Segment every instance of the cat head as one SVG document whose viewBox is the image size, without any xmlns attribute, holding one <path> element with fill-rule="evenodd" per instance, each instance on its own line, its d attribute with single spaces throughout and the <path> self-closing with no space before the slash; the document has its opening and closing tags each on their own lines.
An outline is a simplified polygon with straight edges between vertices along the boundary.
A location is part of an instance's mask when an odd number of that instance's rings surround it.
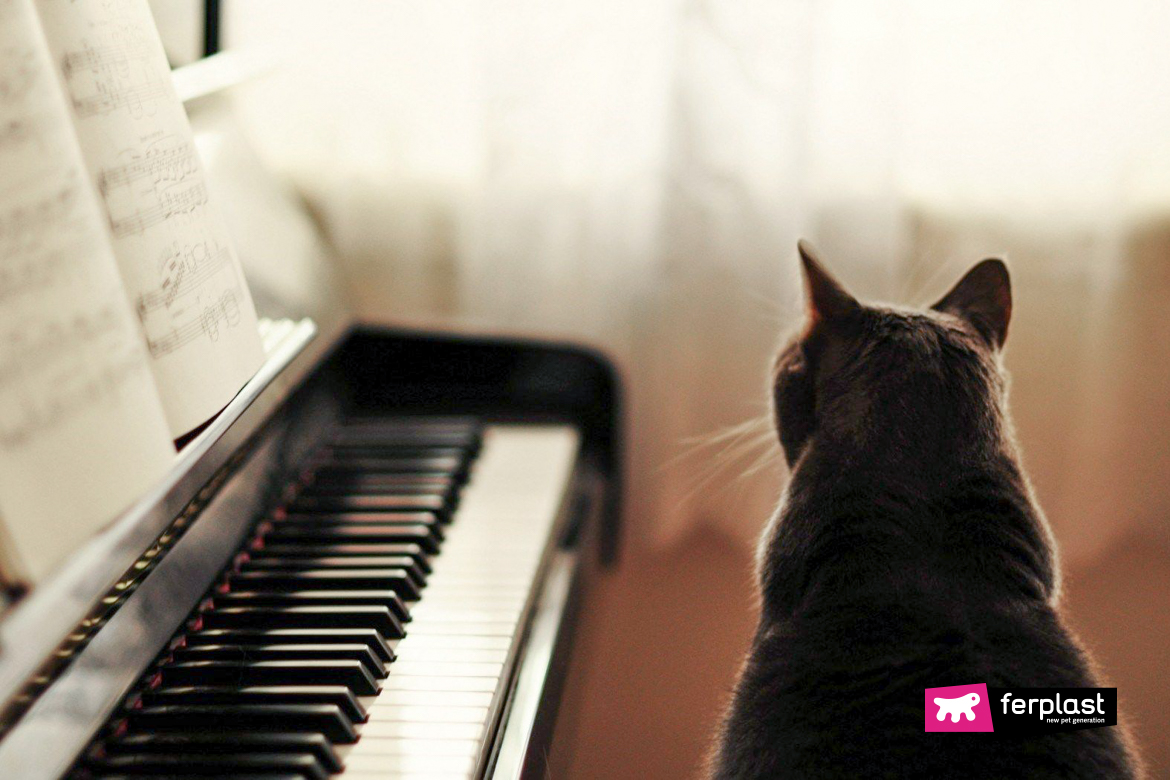
<svg viewBox="0 0 1170 780">
<path fill-rule="evenodd" d="M 829 273 L 806 241 L 799 242 L 805 293 L 805 320 L 802 330 L 782 348 L 774 365 L 773 392 L 775 419 L 787 462 L 793 467 L 814 439 L 856 451 L 923 457 L 973 445 L 992 444 L 1002 433 L 1003 378 L 999 360 L 1013 309 L 1008 269 L 1001 260 L 989 259 L 976 264 L 933 307 L 918 309 L 861 303 Z"/>
</svg>

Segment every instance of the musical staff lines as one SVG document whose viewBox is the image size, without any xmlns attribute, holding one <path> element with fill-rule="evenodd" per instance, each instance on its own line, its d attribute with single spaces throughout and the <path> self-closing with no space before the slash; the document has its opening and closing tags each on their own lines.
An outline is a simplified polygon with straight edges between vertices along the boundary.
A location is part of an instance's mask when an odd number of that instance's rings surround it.
<svg viewBox="0 0 1170 780">
<path fill-rule="evenodd" d="M 27 324 L 24 328 L 7 332 L 0 341 L 0 391 L 8 400 L 0 414 L 0 449 L 21 446 L 49 429 L 62 424 L 72 416 L 100 403 L 107 395 L 118 392 L 124 381 L 134 374 L 144 375 L 146 367 L 139 348 L 126 338 L 125 321 L 117 303 L 99 309 L 75 313 L 72 317 Z M 86 353 L 101 355 L 101 359 L 91 366 L 76 363 L 74 357 Z M 34 392 L 47 382 L 52 382 L 52 392 Z"/>
<path fill-rule="evenodd" d="M 21 465 L 25 447 L 37 447 L 59 435 L 71 447 L 71 425 L 142 413 L 142 409 L 121 409 L 119 399 L 152 387 L 146 353 L 127 304 L 114 257 L 63 94 L 54 73 L 51 56 L 40 37 L 32 2 L 0 2 L 0 464 L 10 469 Z M 155 419 L 161 423 L 161 407 L 156 406 Z"/>
<path fill-rule="evenodd" d="M 112 233 L 117 238 L 140 234 L 177 216 L 192 213 L 207 203 L 207 191 L 203 181 L 196 181 L 160 191 L 156 193 L 156 202 L 145 208 L 139 209 L 123 214 L 116 215 L 109 201 L 106 201 L 110 211 L 109 222 Z"/>
<path fill-rule="evenodd" d="M 136 315 L 148 346 L 155 382 L 173 432 L 182 433 L 208 419 L 251 375 L 263 359 L 252 302 L 226 229 L 214 211 L 194 135 L 184 108 L 174 91 L 170 68 L 146 0 L 38 0 L 38 12 L 73 115 L 73 121 L 92 182 L 98 192 L 132 314 Z"/>
<path fill-rule="evenodd" d="M 223 327 L 232 328 L 238 326 L 241 320 L 240 303 L 234 290 L 227 290 L 214 303 L 204 307 L 197 315 L 156 338 L 147 337 L 147 345 L 152 356 L 156 358 L 176 352 L 192 342 L 204 337 L 213 343 L 221 339 Z"/>
<path fill-rule="evenodd" d="M 99 168 L 96 177 L 98 188 L 106 205 L 111 230 L 116 239 L 140 234 L 179 215 L 191 214 L 207 203 L 208 193 L 200 174 L 196 152 L 190 143 L 169 136 L 137 149 L 126 149 L 117 156 L 118 164 Z"/>
<path fill-rule="evenodd" d="M 99 190 L 104 195 L 113 188 L 133 186 L 136 182 L 147 181 L 156 187 L 166 182 L 182 181 L 198 174 L 198 165 L 195 151 L 190 145 L 177 142 L 171 137 L 147 146 L 141 156 L 124 164 L 99 170 L 97 179 Z"/>
<path fill-rule="evenodd" d="M 152 50 L 147 40 L 133 26 L 111 25 L 114 29 L 106 31 L 107 40 L 97 44 L 84 39 L 79 48 L 65 52 L 61 59 L 61 70 L 73 108 L 80 119 L 125 110 L 137 117 L 148 116 L 154 112 L 155 104 L 173 92 L 173 87 L 151 67 Z"/>
<path fill-rule="evenodd" d="M 230 267 L 231 257 L 229 250 L 211 242 L 204 241 L 172 250 L 164 256 L 161 272 L 163 277 L 157 288 L 143 293 L 138 297 L 137 308 L 140 319 L 144 320 L 150 313 L 160 309 L 170 309 L 180 297 L 198 290 L 201 285 L 217 273 Z"/>
<path fill-rule="evenodd" d="M 130 62 L 141 62 L 150 56 L 150 49 L 140 36 L 131 35 L 125 44 L 96 47 L 86 41 L 80 49 L 67 53 L 62 59 L 62 70 L 67 78 L 80 71 L 90 71 L 112 69 L 125 69 Z"/>
</svg>

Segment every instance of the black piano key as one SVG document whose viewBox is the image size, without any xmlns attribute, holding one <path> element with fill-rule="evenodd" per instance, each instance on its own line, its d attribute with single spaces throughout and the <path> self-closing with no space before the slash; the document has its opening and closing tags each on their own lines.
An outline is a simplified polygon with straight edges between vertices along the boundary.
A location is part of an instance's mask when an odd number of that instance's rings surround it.
<svg viewBox="0 0 1170 780">
<path fill-rule="evenodd" d="M 333 525 L 311 525 L 274 523 L 272 529 L 266 533 L 265 539 L 280 544 L 317 544 L 334 542 L 339 543 L 388 544 L 405 543 L 416 544 L 432 555 L 438 553 L 440 539 L 435 535 L 435 526 L 419 525 L 361 525 L 355 524 Z"/>
<path fill-rule="evenodd" d="M 291 544 L 265 543 L 249 552 L 254 561 L 268 556 L 280 558 L 328 558 L 408 555 L 426 574 L 431 572 L 428 553 L 419 545 L 411 543 L 371 544 L 356 544 L 329 541 L 306 544 Z"/>
<path fill-rule="evenodd" d="M 452 478 L 458 486 L 464 484 L 468 478 L 470 466 L 461 459 L 445 457 L 429 458 L 368 458 L 337 460 L 322 458 L 309 461 L 305 466 L 306 472 L 313 474 L 316 479 L 324 480 L 345 479 L 359 474 L 377 476 L 402 475 L 442 475 Z"/>
<path fill-rule="evenodd" d="M 320 590 L 389 590 L 400 594 L 403 599 L 418 599 L 419 591 L 406 569 L 311 569 L 292 571 L 241 571 L 231 575 L 228 581 L 231 589 L 277 591 Z"/>
<path fill-rule="evenodd" d="M 187 634 L 184 640 L 187 646 L 239 644 L 262 646 L 272 644 L 364 644 L 384 663 L 390 663 L 395 657 L 392 648 L 378 631 L 370 628 L 286 628 L 260 629 L 242 628 L 238 629 L 209 629 Z"/>
<path fill-rule="evenodd" d="M 160 670 L 162 686 L 261 686 L 286 685 L 343 685 L 354 691 L 355 695 L 376 695 L 379 690 L 378 682 L 358 660 L 329 660 L 265 661 L 195 661 L 165 664 Z"/>
<path fill-rule="evenodd" d="M 207 776 L 218 777 L 235 776 L 241 773 L 279 773 L 308 780 L 327 780 L 330 773 L 312 753 L 291 753 L 221 754 L 190 753 L 168 754 L 123 752 L 87 761 L 87 766 L 94 771 L 135 776 L 168 777 L 177 772 L 187 776 Z"/>
<path fill-rule="evenodd" d="M 430 415 L 398 415 L 390 416 L 384 411 L 380 410 L 354 409 L 348 415 L 331 433 L 358 428 L 368 428 L 391 431 L 457 430 L 477 433 L 482 427 L 482 423 L 478 417 L 468 415 L 440 414 Z"/>
<path fill-rule="evenodd" d="M 372 495 L 298 495 L 289 507 L 289 514 L 357 511 L 369 513 L 374 518 L 373 513 L 410 513 L 422 511 L 432 512 L 441 519 L 445 521 L 449 519 L 449 501 L 445 496 L 423 493 L 416 494 L 402 493 L 391 493 Z"/>
<path fill-rule="evenodd" d="M 228 686 L 181 686 L 149 689 L 141 694 L 142 706 L 284 704 L 334 704 L 354 723 L 365 721 L 368 716 L 368 709 L 349 687 L 341 685 L 281 685 L 240 687 Z"/>
<path fill-rule="evenodd" d="M 369 512 L 347 511 L 348 512 L 290 513 L 272 520 L 264 524 L 262 529 L 303 527 L 312 529 L 334 527 L 351 527 L 356 526 L 384 528 L 390 531 L 403 526 L 424 526 L 430 529 L 432 534 L 441 542 L 445 537 L 445 522 L 440 514 L 428 511 L 418 512 Z"/>
<path fill-rule="evenodd" d="M 468 451 L 473 454 L 479 449 L 481 436 L 479 429 L 467 428 L 398 430 L 366 425 L 347 425 L 330 437 L 329 443 L 342 446 L 446 446 Z"/>
<path fill-rule="evenodd" d="M 107 754 L 132 753 L 144 754 L 148 753 L 169 754 L 195 753 L 219 755 L 292 753 L 313 755 L 328 771 L 341 772 L 342 763 L 333 745 L 323 735 L 311 733 L 256 733 L 242 732 L 231 734 L 198 731 L 182 734 L 130 734 L 105 742 L 104 749 Z"/>
<path fill-rule="evenodd" d="M 425 459 L 442 457 L 463 460 L 470 460 L 467 449 L 443 444 L 412 444 L 328 443 L 315 453 L 316 458 L 340 461 L 365 458 Z"/>
<path fill-rule="evenodd" d="M 377 472 L 337 465 L 317 465 L 306 469 L 301 475 L 302 492 L 314 495 L 338 495 L 343 491 L 347 494 L 377 494 L 396 491 L 399 485 L 405 486 L 408 494 L 410 485 L 423 480 L 430 482 L 442 479 L 451 485 L 442 493 L 422 487 L 416 488 L 437 495 L 443 495 L 453 502 L 458 501 L 460 489 L 465 483 L 468 473 L 428 472 Z"/>
<path fill-rule="evenodd" d="M 185 732 L 190 730 L 236 732 L 244 731 L 308 732 L 322 734 L 334 744 L 351 744 L 358 738 L 353 723 L 335 704 L 298 704 L 294 705 L 185 705 L 145 707 L 128 710 L 125 715 L 130 728 L 136 732 Z"/>
<path fill-rule="evenodd" d="M 375 544 L 418 544 L 426 553 L 437 554 L 439 549 L 439 540 L 434 531 L 434 527 L 425 525 L 392 525 L 382 526 L 360 525 L 307 525 L 276 523 L 264 538 L 278 544 L 308 544 L 312 545 L 334 543 Z"/>
<path fill-rule="evenodd" d="M 372 676 L 385 677 L 385 665 L 366 644 L 277 644 L 273 645 L 206 645 L 179 647 L 172 651 L 173 661 L 180 662 L 207 660 L 225 660 L 242 661 L 265 660 L 353 660 L 361 662 Z"/>
<path fill-rule="evenodd" d="M 409 613 L 400 595 L 393 590 L 372 590 L 354 591 L 327 590 L 319 591 L 238 591 L 215 595 L 212 600 L 215 608 L 256 606 L 261 607 L 315 606 L 385 606 L 402 622 L 410 621 Z"/>
<path fill-rule="evenodd" d="M 230 780 L 304 780 L 303 775 L 280 772 L 262 772 L 258 773 L 242 772 L 220 777 L 230 777 Z M 127 780 L 136 775 L 129 775 L 123 772 L 114 774 L 105 772 L 97 773 L 90 771 L 83 775 L 84 780 Z M 161 775 L 151 775 L 156 780 L 205 780 L 207 775 L 180 773 L 168 773 Z"/>
<path fill-rule="evenodd" d="M 461 456 L 439 456 L 417 457 L 372 456 L 335 459 L 326 454 L 312 459 L 308 466 L 317 472 L 339 473 L 356 472 L 379 474 L 398 474 L 431 473 L 449 474 L 459 478 L 466 473 L 468 466 L 467 460 Z"/>
<path fill-rule="evenodd" d="M 346 475 L 338 475 L 331 478 L 327 475 L 310 475 L 304 480 L 303 493 L 309 495 L 364 494 L 397 493 L 421 493 L 454 497 L 457 483 L 451 476 L 439 473 L 425 474 L 390 474 L 382 475 L 355 473 Z"/>
<path fill-rule="evenodd" d="M 404 636 L 403 628 L 399 620 L 385 607 L 365 606 L 343 607 L 297 607 L 284 608 L 254 607 L 235 607 L 211 610 L 202 615 L 203 627 L 211 629 L 251 628 L 256 629 L 303 628 L 372 628 L 378 631 L 383 639 L 398 639 Z"/>
<path fill-rule="evenodd" d="M 240 571 L 296 571 L 322 569 L 333 570 L 395 568 L 405 570 L 418 588 L 426 584 L 426 573 L 416 560 L 407 556 L 322 557 L 318 558 L 303 558 L 258 556 L 242 562 L 240 566 Z"/>
<path fill-rule="evenodd" d="M 288 504 L 263 525 L 223 580 L 226 593 L 213 593 L 168 662 L 152 668 L 154 689 L 136 688 L 133 708 L 119 716 L 131 720 L 109 744 L 120 742 L 123 756 L 311 756 L 327 772 L 336 772 L 341 765 L 331 743 L 356 740 L 354 725 L 367 715 L 357 691 L 376 691 L 407 616 L 406 603 L 419 596 L 443 539 L 443 528 L 457 504 L 482 439 L 482 425 L 474 419 L 390 418 L 350 418 L 332 431 L 301 472 L 299 483 L 286 492 Z M 265 737 L 313 738 L 331 750 L 327 755 L 282 742 L 231 747 L 229 739 Z M 310 777 L 296 767 L 230 768 L 214 774 L 244 777 Z M 340 670 L 341 684 L 325 685 L 315 669 L 336 669 L 341 664 L 359 670 L 359 678 Z M 207 776 L 201 768 L 177 767 L 159 772 L 129 772 L 133 775 Z M 180 739 L 191 734 L 203 738 L 208 746 L 152 745 L 149 740 Z M 155 723 L 160 733 L 144 732 L 146 722 Z M 101 773 L 127 775 L 113 767 L 102 767 Z M 186 675 L 191 684 L 178 685 Z"/>
<path fill-rule="evenodd" d="M 339 431 L 325 442 L 325 446 L 356 447 L 442 447 L 457 449 L 474 455 L 481 447 L 481 438 L 478 431 L 458 430 L 433 430 L 429 432 L 413 431 L 396 431 L 379 430 L 367 427 L 351 427 Z"/>
</svg>

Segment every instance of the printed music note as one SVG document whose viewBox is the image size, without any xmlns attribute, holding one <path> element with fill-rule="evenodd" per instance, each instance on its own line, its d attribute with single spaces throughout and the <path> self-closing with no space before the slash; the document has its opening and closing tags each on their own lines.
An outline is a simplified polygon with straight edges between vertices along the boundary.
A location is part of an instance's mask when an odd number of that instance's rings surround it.
<svg viewBox="0 0 1170 780">
<path fill-rule="evenodd" d="M 181 296 L 198 290 L 201 284 L 215 274 L 230 269 L 231 256 L 227 250 L 211 242 L 205 241 L 180 248 L 176 246 L 166 253 L 160 266 L 161 281 L 155 289 L 141 294 L 138 299 L 137 309 L 141 318 L 160 308 L 170 309 Z"/>
<path fill-rule="evenodd" d="M 31 0 L 0 0 L 0 532 L 0 569 L 34 582 L 165 473 L 175 456 L 169 431 L 137 324 L 130 309 L 90 174 L 86 168 L 67 102 Z"/>
<path fill-rule="evenodd" d="M 147 342 L 150 353 L 157 357 L 175 352 L 197 339 L 204 338 L 211 342 L 217 342 L 221 336 L 221 325 L 230 328 L 236 327 L 240 323 L 241 315 L 239 303 L 233 291 L 227 291 L 215 302 L 206 306 L 182 324 L 173 326 L 170 332 L 156 339 L 148 337 Z"/>
<path fill-rule="evenodd" d="M 163 76 L 150 67 L 151 50 L 147 40 L 136 28 L 107 25 L 98 29 L 105 40 L 97 46 L 88 38 L 82 40 L 78 48 L 65 53 L 61 60 L 61 69 L 72 104 L 79 117 L 102 115 L 126 109 L 136 116 L 142 116 L 152 111 L 155 102 L 166 97 L 169 86 Z"/>
<path fill-rule="evenodd" d="M 80 144 L 102 204 L 131 307 L 143 327 L 160 395 L 176 436 L 198 425 L 219 410 L 264 360 L 254 308 L 229 237 L 210 201 L 210 193 L 184 107 L 175 95 L 170 70 L 146 0 L 38 0 L 37 6 L 60 79 L 68 95 Z"/>
</svg>

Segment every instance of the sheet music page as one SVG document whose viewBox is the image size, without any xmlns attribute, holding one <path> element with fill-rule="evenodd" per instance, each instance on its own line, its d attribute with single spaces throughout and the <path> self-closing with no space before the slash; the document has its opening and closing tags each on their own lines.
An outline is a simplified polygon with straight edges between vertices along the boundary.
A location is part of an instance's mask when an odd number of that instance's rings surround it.
<svg viewBox="0 0 1170 780">
<path fill-rule="evenodd" d="M 122 276 L 134 310 L 142 324 L 162 402 L 174 437 L 184 434 L 216 414 L 257 370 L 264 359 L 253 303 L 234 249 L 212 205 L 186 113 L 174 90 L 170 70 L 146 0 L 37 0 L 37 6 L 71 109 L 85 159 L 102 198 Z"/>
<path fill-rule="evenodd" d="M 138 327 L 127 304 L 103 218 L 31 0 L 0 0 L 0 541 L 5 561 L 35 583 L 88 537 L 142 495 L 173 464 L 175 453 Z"/>
</svg>

